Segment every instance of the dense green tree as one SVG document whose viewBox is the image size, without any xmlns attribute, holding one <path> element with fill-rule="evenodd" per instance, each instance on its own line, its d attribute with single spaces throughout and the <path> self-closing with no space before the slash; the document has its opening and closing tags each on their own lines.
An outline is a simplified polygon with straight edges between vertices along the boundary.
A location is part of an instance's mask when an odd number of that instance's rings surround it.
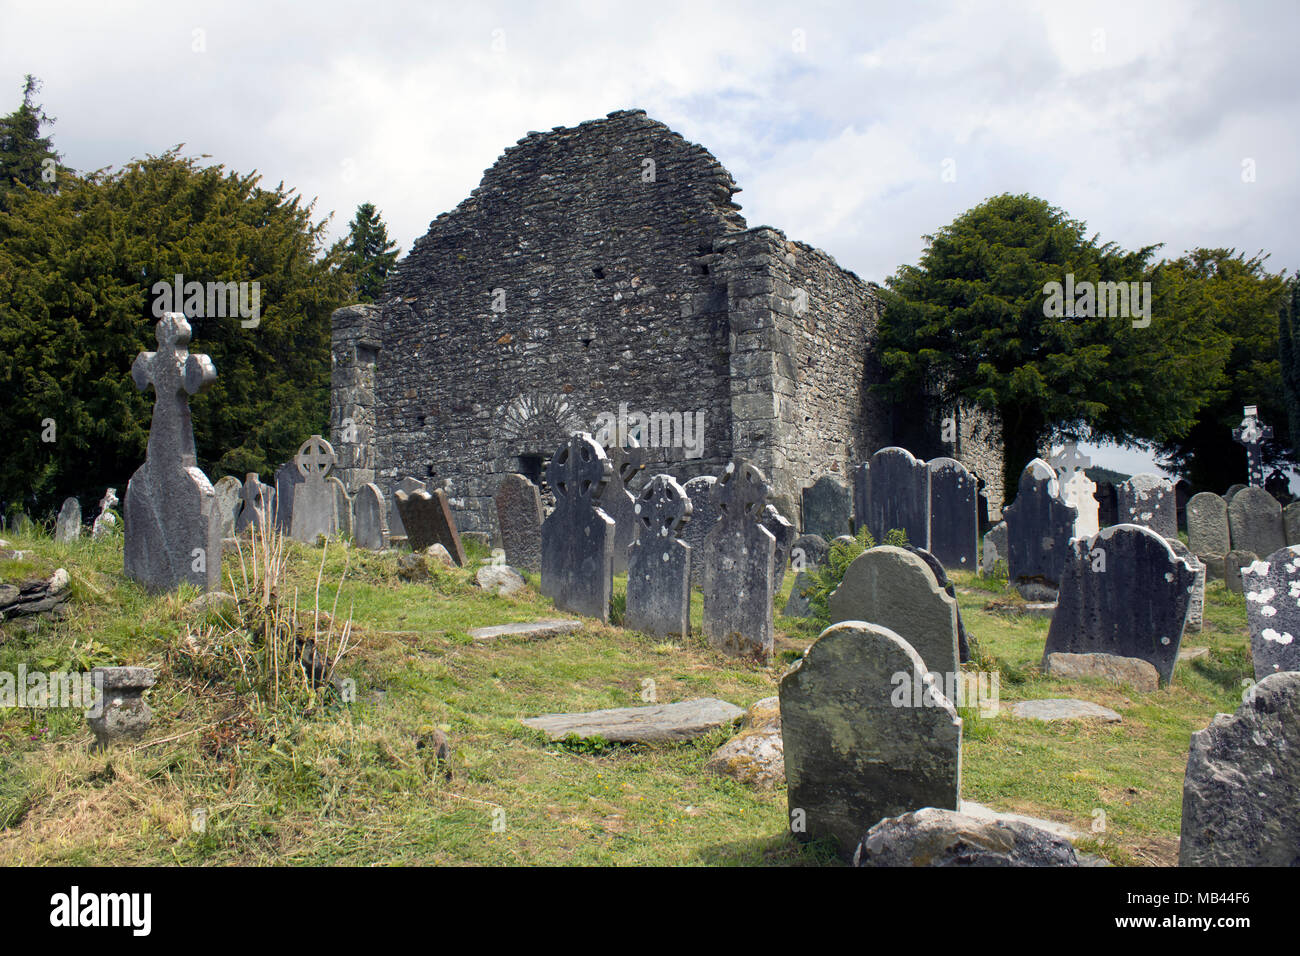
<svg viewBox="0 0 1300 956">
<path fill-rule="evenodd" d="M 379 298 L 385 279 L 394 269 L 399 253 L 398 245 L 389 240 L 384 222 L 373 204 L 364 202 L 357 209 L 346 239 L 341 241 L 344 269 L 353 277 L 355 301 L 374 302 Z"/>
<path fill-rule="evenodd" d="M 41 127 L 52 122 L 35 99 L 40 87 L 39 81 L 30 74 L 25 77 L 22 103 L 14 112 L 0 118 L 0 198 L 20 185 L 39 192 L 52 193 L 58 190 L 58 174 L 68 171 L 59 165 L 59 156 L 55 151 L 50 137 L 41 135 Z"/>
<path fill-rule="evenodd" d="M 193 330 L 192 349 L 212 356 L 219 377 L 212 390 L 191 400 L 199 463 L 213 480 L 224 474 L 264 473 L 288 457 L 309 434 L 327 430 L 330 375 L 330 313 L 348 298 L 348 280 L 331 256 L 321 256 L 325 222 L 312 223 L 312 208 L 281 186 L 264 190 L 256 174 L 241 175 L 170 153 L 133 162 L 120 171 L 65 178 L 58 196 L 16 189 L 0 214 L 0 429 L 6 437 L 6 454 L 0 458 L 0 499 L 47 509 L 68 493 L 95 501 L 105 485 L 123 486 L 143 459 L 154 394 L 137 392 L 129 374 L 137 352 L 154 348 L 155 315 L 165 307 L 186 312 Z M 248 283 L 260 283 L 258 320 L 219 316 L 164 300 L 157 291 L 180 275 L 185 282 Z M 53 421 L 55 441 L 46 441 Z"/>
<path fill-rule="evenodd" d="M 881 388 L 898 402 L 912 402 L 924 391 L 948 406 L 961 401 L 997 413 L 1004 428 L 1007 489 L 1013 488 L 1021 470 L 1053 434 L 1089 434 L 1096 439 L 1162 441 L 1188 432 L 1208 398 L 1221 384 L 1229 342 L 1182 276 L 1149 264 L 1157 245 L 1129 253 L 1085 235 L 1085 225 L 1037 197 L 1007 194 L 983 202 L 931 237 L 918 265 L 902 267 L 888 282 L 880 333 L 881 359 L 891 378 Z M 1049 315 L 1049 283 L 1065 283 L 1069 274 L 1077 290 L 1086 282 L 1151 282 L 1150 323 L 1133 316 L 1077 317 Z"/>
</svg>

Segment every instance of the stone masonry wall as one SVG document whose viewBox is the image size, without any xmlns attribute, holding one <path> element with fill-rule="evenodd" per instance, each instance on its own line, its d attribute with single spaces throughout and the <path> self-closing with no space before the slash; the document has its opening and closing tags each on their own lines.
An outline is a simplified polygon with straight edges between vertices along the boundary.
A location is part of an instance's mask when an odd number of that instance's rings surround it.
<svg viewBox="0 0 1300 956">
<path fill-rule="evenodd" d="M 332 339 L 330 440 L 338 456 L 338 462 L 333 472 L 344 484 L 351 495 L 375 477 L 374 447 L 376 419 L 375 396 L 375 372 L 378 355 L 381 349 L 380 310 L 375 305 L 359 304 L 336 310 L 331 317 Z"/>
</svg>

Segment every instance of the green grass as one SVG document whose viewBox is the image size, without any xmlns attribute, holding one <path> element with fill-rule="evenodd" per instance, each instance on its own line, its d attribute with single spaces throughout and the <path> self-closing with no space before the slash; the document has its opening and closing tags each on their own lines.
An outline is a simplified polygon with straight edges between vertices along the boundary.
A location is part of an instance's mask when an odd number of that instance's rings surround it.
<svg viewBox="0 0 1300 956">
<path fill-rule="evenodd" d="M 338 669 L 357 683 L 356 703 L 318 702 L 307 708 L 250 707 L 248 695 L 228 682 L 205 683 L 178 665 L 186 631 L 199 625 L 185 611 L 195 592 L 149 596 L 122 574 L 120 540 L 57 545 L 47 538 L 6 535 L 14 546 L 35 551 L 27 562 L 0 562 L 0 580 L 11 581 L 65 567 L 72 573 L 73 615 L 29 634 L 7 623 L 0 633 L 0 672 L 37 661 L 147 664 L 160 674 L 149 698 L 156 718 L 144 745 L 92 756 L 80 711 L 0 710 L 0 864 L 633 864 L 821 865 L 830 861 L 825 849 L 799 848 L 786 834 L 785 790 L 761 792 L 704 772 L 703 765 L 728 732 L 675 746 L 620 746 L 597 741 L 549 743 L 518 720 L 541 713 L 640 704 L 650 681 L 660 702 L 711 695 L 745 706 L 776 693 L 780 674 L 816 638 L 816 624 L 777 617 L 777 652 L 769 666 L 730 660 L 710 650 L 699 635 L 700 595 L 693 597 L 691 637 L 669 642 L 592 621 L 577 632 L 539 641 L 508 639 L 477 646 L 467 636 L 471 627 L 561 616 L 532 586 L 516 598 L 486 597 L 473 583 L 473 568 L 438 570 L 423 584 L 399 581 L 395 557 L 330 546 L 320 587 L 320 606 L 330 609 L 346 562 L 337 618 L 353 617 L 357 646 Z M 1249 666 L 1243 601 L 1212 583 L 1206 600 L 1206 630 L 1187 639 L 1211 646 L 1210 657 L 1178 668 L 1172 686 L 1146 696 L 1104 684 L 1046 679 L 1038 670 L 1047 623 L 984 611 L 989 601 L 1007 600 L 1005 587 L 957 572 L 961 611 L 981 654 L 976 666 L 1000 672 L 1002 705 L 1030 697 L 1079 696 L 1112 707 L 1125 717 L 1120 726 L 1044 724 L 964 711 L 963 796 L 995 807 L 1061 820 L 1087 832 L 1100 809 L 1107 829 L 1091 835 L 1086 847 L 1122 864 L 1174 863 L 1188 736 L 1218 712 L 1235 710 Z M 290 577 L 300 609 L 313 607 L 321 550 L 291 545 Z M 450 780 L 445 779 L 425 742 L 436 727 L 451 741 Z M 190 827 L 197 810 L 208 811 L 203 833 Z M 782 608 L 795 576 L 790 572 L 776 606 Z M 614 586 L 618 608 L 626 586 L 621 577 Z M 227 555 L 225 570 L 238 576 L 238 562 Z"/>
</svg>

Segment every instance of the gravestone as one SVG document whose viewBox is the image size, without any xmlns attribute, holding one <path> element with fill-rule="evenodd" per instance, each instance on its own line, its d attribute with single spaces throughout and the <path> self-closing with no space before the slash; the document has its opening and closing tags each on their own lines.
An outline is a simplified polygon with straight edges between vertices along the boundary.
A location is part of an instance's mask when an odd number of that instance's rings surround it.
<svg viewBox="0 0 1300 956">
<path fill-rule="evenodd" d="M 804 534 L 816 534 L 828 539 L 851 531 L 852 521 L 852 501 L 850 488 L 841 481 L 828 475 L 823 475 L 810 487 L 802 489 L 802 530 Z"/>
<path fill-rule="evenodd" d="M 1273 438 L 1273 430 L 1271 426 L 1264 425 L 1257 419 L 1257 406 L 1249 405 L 1243 408 L 1243 421 L 1232 432 L 1234 440 L 1246 448 L 1248 459 L 1248 485 L 1252 487 L 1264 488 L 1263 443 Z"/>
<path fill-rule="evenodd" d="M 364 483 L 358 491 L 353 506 L 353 539 L 356 546 L 373 551 L 380 551 L 388 547 L 387 507 L 382 491 L 375 483 Z"/>
<path fill-rule="evenodd" d="M 292 513 L 289 536 L 300 543 L 314 545 L 320 535 L 331 537 L 339 531 L 336 492 L 325 478 L 338 459 L 331 445 L 319 435 L 313 435 L 301 445 L 295 460 L 295 467 L 303 480 L 292 487 Z M 283 496 L 277 495 L 282 503 Z"/>
<path fill-rule="evenodd" d="M 220 518 L 222 539 L 229 539 L 235 536 L 235 527 L 242 501 L 243 484 L 234 476 L 224 476 L 213 485 Z"/>
<path fill-rule="evenodd" d="M 1195 584 L 1196 572 L 1177 555 L 1166 540 L 1147 527 L 1123 524 L 1104 529 L 1091 539 L 1076 539 L 1069 547 L 1056 610 L 1052 618 L 1043 657 L 1044 669 L 1050 653 L 1102 653 L 1145 660 L 1154 666 L 1165 684 L 1171 680 Z"/>
<path fill-rule="evenodd" d="M 731 655 L 750 657 L 765 661 L 770 657 L 774 644 L 773 583 L 775 579 L 776 539 L 762 523 L 769 487 L 761 471 L 745 460 L 730 463 L 713 489 L 720 517 L 706 537 L 701 550 L 703 597 L 703 632 L 710 645 Z"/>
<path fill-rule="evenodd" d="M 790 594 L 782 610 L 782 615 L 787 617 L 810 618 L 815 616 L 810 600 L 804 593 L 814 582 L 810 574 L 804 571 L 798 571 L 794 580 Z"/>
<path fill-rule="evenodd" d="M 1241 550 L 1232 550 L 1225 556 L 1224 565 L 1224 579 L 1227 590 L 1239 594 L 1243 593 L 1242 571 L 1260 558 L 1254 552 Z"/>
<path fill-rule="evenodd" d="M 1198 556 L 1209 555 L 1224 556 L 1231 550 L 1227 510 L 1227 503 L 1218 495 L 1208 492 L 1202 492 L 1191 497 L 1187 504 L 1186 513 L 1189 549 Z"/>
<path fill-rule="evenodd" d="M 55 535 L 55 542 L 70 543 L 79 539 L 81 534 L 82 516 L 81 506 L 78 499 L 74 497 L 68 497 L 63 503 L 56 520 Z"/>
<path fill-rule="evenodd" d="M 861 529 L 868 526 L 868 518 L 870 495 L 870 484 L 869 463 L 862 463 L 852 468 L 853 522 L 853 530 L 855 534 Z"/>
<path fill-rule="evenodd" d="M 1243 589 L 1251 635 L 1251 651 L 1256 680 L 1260 680 L 1271 674 L 1284 671 L 1300 671 L 1300 546 L 1291 546 L 1274 552 L 1265 559 L 1254 562 L 1241 570 Z"/>
<path fill-rule="evenodd" d="M 853 620 L 828 627 L 782 679 L 779 689 L 789 816 L 793 837 L 802 842 L 829 837 L 842 857 L 851 854 L 864 833 L 879 820 L 926 807 L 958 810 L 960 786 L 961 721 L 954 708 L 929 678 L 925 663 L 910 644 L 885 627 Z"/>
<path fill-rule="evenodd" d="M 1206 729 L 1192 734 L 1183 792 L 1179 866 L 1300 867 L 1300 814 L 1294 813 L 1300 785 L 1300 672 L 1273 673 L 1249 689 L 1234 715 L 1217 714 Z"/>
<path fill-rule="evenodd" d="M 1076 510 L 1061 499 L 1055 473 L 1048 464 L 1040 459 L 1034 459 L 1022 472 L 1015 500 L 1003 510 L 1007 527 L 1009 580 L 1019 587 L 1039 586 L 1054 590 L 1060 582 L 1069 556 L 1069 546 L 1077 515 Z"/>
<path fill-rule="evenodd" d="M 276 510 L 276 493 L 273 487 L 261 482 L 257 473 L 248 473 L 242 488 L 242 503 L 236 518 L 236 532 L 241 533 L 256 521 L 274 517 Z"/>
<path fill-rule="evenodd" d="M 839 586 L 829 597 L 830 622 L 863 621 L 886 628 L 913 647 L 925 663 L 928 671 L 945 677 L 959 670 L 958 618 L 956 601 L 941 588 L 931 570 L 919 555 L 893 546 L 879 546 L 862 553 L 849 565 Z"/>
<path fill-rule="evenodd" d="M 112 513 L 112 509 L 116 508 L 119 503 L 115 488 L 108 488 L 99 505 L 99 512 L 92 525 L 92 538 L 98 539 L 111 533 L 116 525 L 116 516 Z"/>
<path fill-rule="evenodd" d="M 1251 551 L 1258 556 L 1268 555 L 1286 546 L 1281 506 L 1276 499 L 1261 487 L 1250 486 L 1237 493 L 1228 503 L 1228 521 L 1232 550 Z"/>
<path fill-rule="evenodd" d="M 401 491 L 409 495 L 416 491 L 427 491 L 426 483 L 411 476 L 406 476 L 394 486 L 393 494 L 389 502 L 388 523 L 389 527 L 390 541 L 395 538 L 406 539 L 407 535 L 397 507 L 396 492 Z"/>
<path fill-rule="evenodd" d="M 291 536 L 295 490 L 304 480 L 295 460 L 291 460 L 283 465 L 275 472 L 274 479 L 276 497 L 275 520 L 277 529 L 283 533 Z"/>
<path fill-rule="evenodd" d="M 908 543 L 925 548 L 929 545 L 929 472 L 925 462 L 917 459 L 904 448 L 893 446 L 876 451 L 869 463 L 867 490 L 867 525 L 876 543 L 883 543 L 889 531 L 896 528 L 906 532 Z"/>
<path fill-rule="evenodd" d="M 1119 509 L 1119 522 L 1134 524 L 1149 528 L 1163 537 L 1177 537 L 1176 499 L 1172 482 L 1155 474 L 1143 473 L 1134 476 L 1117 486 Z"/>
<path fill-rule="evenodd" d="M 338 531 L 350 537 L 353 532 L 353 502 L 351 496 L 346 492 L 346 487 L 338 477 L 332 475 L 326 478 L 326 483 L 333 489 Z"/>
<path fill-rule="evenodd" d="M 929 494 L 929 551 L 946 567 L 975 571 L 977 564 L 978 536 L 977 479 L 961 463 L 951 458 L 937 458 L 927 463 Z M 917 547 L 926 547 L 919 543 L 915 543 Z"/>
<path fill-rule="evenodd" d="M 132 364 L 132 378 L 139 391 L 154 387 L 155 399 L 145 461 L 129 480 L 124 509 L 125 534 L 124 565 L 126 574 L 151 591 L 167 591 L 186 581 L 210 591 L 220 587 L 221 531 L 213 486 L 197 465 L 188 397 L 205 391 L 216 381 L 216 370 L 208 356 L 187 352 L 192 330 L 182 313 L 167 313 L 156 323 L 157 352 L 141 352 Z"/>
<path fill-rule="evenodd" d="M 544 517 L 539 489 L 522 474 L 509 474 L 501 482 L 494 497 L 502 543 L 508 565 L 539 574 L 541 565 L 541 526 Z"/>
<path fill-rule="evenodd" d="M 1008 556 L 1008 542 L 1006 521 L 1002 520 L 996 524 L 984 535 L 981 562 L 981 571 L 986 577 L 994 574 L 996 563 L 1000 560 L 1006 563 Z"/>
<path fill-rule="evenodd" d="M 1224 494 L 1223 497 L 1225 501 L 1229 501 L 1240 491 L 1244 489 L 1247 485 L 1238 483 L 1230 486 Z"/>
<path fill-rule="evenodd" d="M 1108 481 L 1096 482 L 1096 489 L 1095 496 L 1098 503 L 1098 523 L 1102 528 L 1120 523 L 1118 495 L 1115 485 Z"/>
<path fill-rule="evenodd" d="M 925 563 L 935 578 L 937 584 L 952 600 L 957 606 L 955 587 L 947 576 L 946 570 L 933 554 L 923 549 L 908 545 L 904 549 L 921 558 Z M 970 660 L 969 637 L 965 629 L 959 605 L 957 609 L 957 622 L 958 652 L 959 660 L 964 663 Z"/>
<path fill-rule="evenodd" d="M 1202 631 L 1205 588 L 1207 577 L 1207 566 L 1177 537 L 1165 539 L 1175 553 L 1192 567 L 1196 574 L 1184 632 L 1197 632 Z"/>
<path fill-rule="evenodd" d="M 435 545 L 442 545 L 458 566 L 464 567 L 466 561 L 462 543 L 446 493 L 439 488 L 432 491 L 416 490 L 409 493 L 399 490 L 396 494 L 398 512 L 402 517 L 407 539 L 413 552 L 419 553 Z"/>
<path fill-rule="evenodd" d="M 681 533 L 681 538 L 692 548 L 691 577 L 692 586 L 700 586 L 702 579 L 702 554 L 704 539 L 716 523 L 720 514 L 714 494 L 717 479 L 713 476 L 699 476 L 686 481 L 683 487 L 692 504 L 692 517 Z"/>
<path fill-rule="evenodd" d="M 669 475 L 660 474 L 652 477 L 636 498 L 634 510 L 640 529 L 629 549 L 625 626 L 655 636 L 689 636 L 691 548 L 677 537 L 681 527 L 690 520 L 691 503 L 681 485 Z"/>
<path fill-rule="evenodd" d="M 793 540 L 790 551 L 790 566 L 796 573 L 809 572 L 823 565 L 826 561 L 829 551 L 829 544 L 818 534 L 803 534 Z"/>
<path fill-rule="evenodd" d="M 628 548 L 638 535 L 640 526 L 635 513 L 635 498 L 626 486 L 641 468 L 645 450 L 634 444 L 630 447 L 613 447 L 605 450 L 611 465 L 610 479 L 600 497 L 600 508 L 615 521 L 615 529 L 613 559 L 613 574 L 621 574 L 628 570 Z"/>
<path fill-rule="evenodd" d="M 1186 508 L 1192 494 L 1190 482 L 1181 478 L 1174 482 L 1177 527 L 1180 532 L 1185 532 L 1187 528 L 1187 521 Z"/>
<path fill-rule="evenodd" d="M 1300 544 L 1300 502 L 1293 502 L 1285 507 L 1283 512 L 1284 530 L 1284 535 L 1287 545 Z"/>
<path fill-rule="evenodd" d="M 1090 537 L 1100 531 L 1099 504 L 1096 498 L 1096 484 L 1080 469 L 1062 486 L 1062 497 L 1065 502 L 1075 507 L 1077 512 L 1074 528 L 1073 537 L 1080 538 Z"/>
<path fill-rule="evenodd" d="M 791 546 L 795 536 L 794 525 L 785 518 L 773 504 L 767 504 L 763 510 L 762 524 L 773 536 L 775 540 L 773 583 L 773 594 L 779 593 L 789 561 Z"/>
<path fill-rule="evenodd" d="M 599 499 L 611 476 L 612 466 L 598 443 L 588 433 L 577 433 L 557 451 L 548 464 L 547 480 L 556 497 L 556 507 L 543 521 L 540 590 L 560 609 L 582 614 L 608 622 L 612 588 L 612 570 L 615 523 L 599 506 Z"/>
</svg>

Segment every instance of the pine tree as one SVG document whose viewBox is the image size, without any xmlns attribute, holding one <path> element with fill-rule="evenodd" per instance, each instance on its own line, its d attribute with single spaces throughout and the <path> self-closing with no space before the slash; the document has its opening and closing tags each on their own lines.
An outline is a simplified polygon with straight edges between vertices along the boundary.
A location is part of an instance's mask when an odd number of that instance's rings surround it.
<svg viewBox="0 0 1300 956">
<path fill-rule="evenodd" d="M 345 268 L 353 277 L 356 300 L 362 302 L 375 302 L 382 293 L 384 281 L 394 269 L 399 252 L 397 245 L 389 240 L 384 222 L 373 204 L 364 203 L 358 206 L 355 217 L 350 224 L 348 237 L 343 247 L 345 258 Z"/>
<path fill-rule="evenodd" d="M 25 78 L 22 104 L 12 113 L 0 119 L 0 198 L 20 185 L 42 193 L 53 193 L 58 189 L 57 178 L 62 168 L 58 165 L 59 155 L 54 151 L 50 137 L 40 135 L 41 126 L 53 122 L 35 100 L 41 83 L 29 73 Z"/>
</svg>

